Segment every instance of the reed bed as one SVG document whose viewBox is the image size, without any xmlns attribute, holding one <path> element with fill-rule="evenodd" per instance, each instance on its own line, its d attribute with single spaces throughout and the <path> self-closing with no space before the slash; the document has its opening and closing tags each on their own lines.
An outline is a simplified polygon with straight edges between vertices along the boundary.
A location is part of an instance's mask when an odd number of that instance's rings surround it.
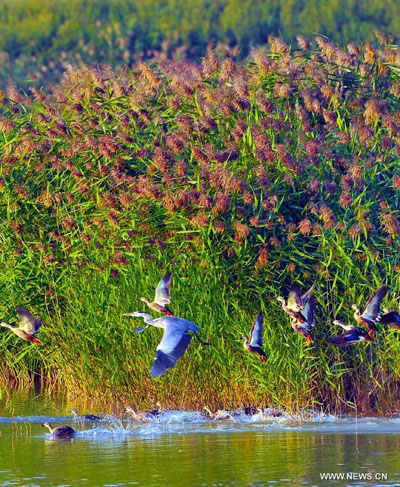
<svg viewBox="0 0 400 487">
<path fill-rule="evenodd" d="M 50 386 L 60 385 L 72 393 L 95 398 L 118 398 L 146 406 L 158 400 L 165 405 L 190 408 L 205 405 L 232 407 L 255 404 L 275 405 L 292 409 L 310 407 L 329 411 L 387 412 L 399 411 L 400 344 L 395 330 L 382 332 L 372 344 L 337 349 L 324 342 L 324 337 L 337 332 L 331 324 L 332 319 L 352 320 L 351 303 L 364 304 L 373 289 L 384 282 L 391 288 L 384 304 L 396 310 L 399 284 L 400 96 L 400 51 L 383 36 L 379 36 L 380 47 L 350 44 L 340 49 L 319 36 L 311 47 L 308 40 L 299 36 L 300 49 L 295 49 L 272 36 L 267 47 L 254 51 L 247 63 L 235 63 L 232 52 L 208 50 L 201 65 L 186 61 L 166 61 L 156 65 L 139 63 L 133 70 L 85 67 L 68 73 L 59 85 L 41 92 L 36 87 L 25 93 L 10 82 L 0 101 L 0 262 L 1 320 L 14 320 L 16 305 L 22 305 L 43 318 L 40 347 L 24 343 L 4 330 L 0 335 L 3 359 L 0 364 L 0 383 L 7 385 L 11 379 L 27 385 L 37 375 Z M 139 336 L 132 329 L 140 324 L 123 316 L 124 312 L 146 309 L 139 297 L 152 297 L 156 284 L 166 270 L 173 271 L 172 305 L 175 315 L 195 321 L 212 346 L 203 349 L 195 340 L 173 370 L 156 381 L 148 376 L 161 333 L 152 329 Z M 316 281 L 317 320 L 315 345 L 309 346 L 292 331 L 276 297 L 287 292 L 292 280 L 306 287 Z M 260 309 L 265 315 L 266 364 L 245 353 L 239 337 L 248 330 Z"/>
<path fill-rule="evenodd" d="M 342 43 L 351 40 L 358 42 L 371 42 L 374 38 L 374 28 L 397 34 L 400 30 L 400 13 L 397 2 L 387 2 L 383 0 L 364 0 L 360 3 L 331 0 L 309 2 L 302 0 L 292 4 L 282 0 L 250 0 L 244 3 L 237 0 L 199 0 L 192 2 L 181 0 L 78 0 L 3 0 L 0 4 L 0 83 L 5 83 L 11 74 L 22 87 L 47 85 L 60 80 L 61 75 L 72 66 L 93 65 L 105 62 L 115 67 L 124 64 L 131 66 L 141 59 L 186 58 L 199 61 L 210 41 L 217 45 L 238 46 L 241 56 L 247 57 L 252 47 L 265 44 L 268 34 L 281 35 L 286 41 L 294 41 L 295 34 L 312 35 L 316 32 L 323 33 L 333 41 Z"/>
</svg>

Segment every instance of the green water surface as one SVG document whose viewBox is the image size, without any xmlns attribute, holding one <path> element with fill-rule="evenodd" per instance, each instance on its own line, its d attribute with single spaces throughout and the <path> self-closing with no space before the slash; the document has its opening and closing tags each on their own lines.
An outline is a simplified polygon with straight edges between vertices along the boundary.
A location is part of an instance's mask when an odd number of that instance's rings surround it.
<svg viewBox="0 0 400 487">
<path fill-rule="evenodd" d="M 400 420 L 371 418 L 356 422 L 352 419 L 344 421 L 331 419 L 299 425 L 282 422 L 278 424 L 256 422 L 243 415 L 234 423 L 225 424 L 208 421 L 200 415 L 177 412 L 165 413 L 155 424 L 139 425 L 113 418 L 98 424 L 79 423 L 68 418 L 62 398 L 55 401 L 40 397 L 21 395 L 1 399 L 0 404 L 0 484 L 20 486 L 115 486 L 135 485 L 149 487 L 172 486 L 293 486 L 383 485 L 400 486 Z M 49 419 L 55 424 L 71 424 L 79 433 L 74 439 L 67 441 L 55 441 L 39 424 Z M 321 473 L 355 474 L 356 478 L 339 480 L 321 480 Z M 370 474 L 372 480 L 360 480 L 359 474 Z"/>
</svg>

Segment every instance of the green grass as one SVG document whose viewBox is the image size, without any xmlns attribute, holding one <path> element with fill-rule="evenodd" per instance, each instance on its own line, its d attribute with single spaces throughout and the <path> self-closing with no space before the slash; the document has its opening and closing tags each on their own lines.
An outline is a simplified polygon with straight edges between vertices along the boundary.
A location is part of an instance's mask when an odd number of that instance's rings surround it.
<svg viewBox="0 0 400 487">
<path fill-rule="evenodd" d="M 0 376 L 3 385 L 14 379 L 25 386 L 37 373 L 49 387 L 63 386 L 72 393 L 100 399 L 115 398 L 149 406 L 157 400 L 169 406 L 196 407 L 206 404 L 229 407 L 252 404 L 278 405 L 290 408 L 309 407 L 339 412 L 347 410 L 389 412 L 399 409 L 399 339 L 392 329 L 380 334 L 371 346 L 361 344 L 340 351 L 325 342 L 324 337 L 339 331 L 331 328 L 332 319 L 352 320 L 350 304 L 363 304 L 374 289 L 384 282 L 391 288 L 384 304 L 394 309 L 399 285 L 399 96 L 398 48 L 386 43 L 378 51 L 362 45 L 359 55 L 336 48 L 320 37 L 318 50 L 297 51 L 272 38 L 268 49 L 254 53 L 253 60 L 240 65 L 209 50 L 201 67 L 187 62 L 166 62 L 159 66 L 138 65 L 133 71 L 89 68 L 72 72 L 51 91 L 22 94 L 10 84 L 0 106 L 0 264 L 1 320 L 14 320 L 17 305 L 23 305 L 45 321 L 40 336 L 43 346 L 27 345 L 5 329 L 0 334 L 3 353 Z M 204 349 L 194 340 L 175 368 L 156 381 L 148 376 L 162 332 L 153 328 L 138 336 L 132 329 L 142 322 L 122 316 L 127 311 L 146 310 L 139 297 L 150 297 L 165 270 L 173 271 L 172 308 L 175 314 L 198 323 L 203 337 L 213 345 Z M 316 281 L 317 321 L 315 345 L 310 347 L 291 329 L 276 297 L 287 292 L 293 280 L 305 287 Z M 244 350 L 239 336 L 248 331 L 260 309 L 264 314 L 267 362 L 263 364 Z"/>
</svg>

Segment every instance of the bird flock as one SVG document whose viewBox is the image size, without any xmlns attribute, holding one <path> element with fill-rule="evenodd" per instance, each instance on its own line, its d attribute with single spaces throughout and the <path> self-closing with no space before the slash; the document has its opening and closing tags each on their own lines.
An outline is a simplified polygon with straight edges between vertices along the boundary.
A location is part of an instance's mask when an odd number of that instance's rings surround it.
<svg viewBox="0 0 400 487">
<path fill-rule="evenodd" d="M 167 272 L 158 283 L 153 302 L 144 297 L 139 299 L 151 309 L 162 314 L 160 318 L 153 319 L 150 314 L 139 311 L 125 313 L 124 316 L 142 318 L 147 326 L 140 328 L 134 328 L 134 332 L 141 333 L 151 326 L 165 330 L 156 350 L 156 355 L 150 373 L 154 378 L 166 373 L 168 369 L 174 367 L 178 359 L 185 353 L 194 335 L 203 346 L 210 345 L 199 337 L 199 326 L 193 322 L 183 318 L 176 317 L 168 306 L 171 302 L 170 291 L 172 276 L 171 272 Z M 349 324 L 335 319 L 332 323 L 343 328 L 343 333 L 325 338 L 327 342 L 333 345 L 343 347 L 363 341 L 372 342 L 374 335 L 379 331 L 376 323 L 400 329 L 400 313 L 383 308 L 381 313 L 381 304 L 388 291 L 387 286 L 380 286 L 369 298 L 362 312 L 355 303 L 351 307 L 354 311 L 354 318 L 357 324 Z M 306 339 L 307 344 L 311 345 L 317 337 L 312 336 L 315 323 L 316 300 L 313 294 L 315 285 L 313 284 L 303 295 L 298 284 L 292 283 L 287 299 L 280 296 L 276 299 L 281 303 L 283 311 L 290 317 L 292 328 Z M 36 336 L 43 321 L 33 317 L 23 306 L 17 309 L 19 326 L 2 322 L 0 326 L 8 328 L 21 339 L 38 344 L 42 343 Z M 263 349 L 263 314 L 259 312 L 249 333 L 241 336 L 245 350 L 256 355 L 263 362 L 267 362 L 267 356 Z M 151 411 L 138 411 L 128 406 L 123 412 L 130 415 L 135 422 L 150 423 L 161 411 L 158 403 Z M 71 439 L 76 432 L 71 426 L 61 426 L 53 427 L 51 423 L 46 422 L 40 426 L 47 428 L 54 438 Z M 212 412 L 206 405 L 203 410 L 210 419 L 220 421 L 232 421 L 234 413 L 223 411 Z M 103 418 L 90 414 L 82 415 L 74 408 L 69 411 L 77 419 L 84 421 L 98 421 Z M 260 408 L 256 411 L 263 417 L 265 412 Z"/>
<path fill-rule="evenodd" d="M 211 345 L 199 337 L 199 326 L 193 322 L 183 318 L 176 317 L 173 312 L 168 306 L 171 302 L 170 291 L 172 272 L 167 272 L 157 285 L 154 298 L 151 302 L 146 297 L 139 298 L 151 309 L 162 314 L 160 318 L 153 319 L 150 314 L 139 311 L 125 313 L 124 316 L 142 318 L 147 326 L 140 328 L 135 328 L 134 332 L 141 333 L 151 326 L 164 329 L 163 336 L 156 350 L 156 355 L 150 373 L 154 378 L 166 373 L 169 368 L 173 368 L 178 360 L 185 352 L 188 347 L 193 336 L 204 346 Z M 332 323 L 343 328 L 343 333 L 325 338 L 327 342 L 336 346 L 346 346 L 363 341 L 372 342 L 375 333 L 379 331 L 376 323 L 400 329 L 400 313 L 383 308 L 384 315 L 380 310 L 382 301 L 388 290 L 386 286 L 380 286 L 369 298 L 362 313 L 356 304 L 351 305 L 354 312 L 354 318 L 357 324 L 348 324 L 335 319 Z M 303 295 L 298 284 L 292 283 L 287 299 L 280 296 L 276 299 L 282 304 L 282 309 L 290 318 L 292 328 L 306 339 L 308 346 L 315 342 L 312 333 L 315 326 L 315 315 L 316 301 L 313 295 L 315 285 L 313 284 Z M 0 326 L 8 328 L 20 338 L 27 341 L 40 344 L 36 336 L 41 327 L 42 321 L 33 317 L 25 308 L 19 307 L 18 312 L 19 326 L 2 322 Z M 259 313 L 249 333 L 241 336 L 245 350 L 256 355 L 263 362 L 267 362 L 267 357 L 263 349 L 263 314 Z M 78 412 L 71 410 L 75 415 Z"/>
<path fill-rule="evenodd" d="M 333 320 L 332 324 L 337 325 L 343 328 L 344 332 L 338 335 L 327 337 L 326 341 L 331 344 L 337 346 L 345 346 L 357 343 L 363 341 L 372 342 L 374 334 L 379 332 L 376 323 L 400 329 L 400 314 L 396 311 L 390 311 L 385 308 L 382 309 L 384 313 L 382 316 L 380 309 L 382 301 L 388 291 L 387 286 L 380 286 L 369 298 L 362 313 L 358 305 L 354 304 L 350 307 L 354 310 L 354 318 L 358 325 L 354 324 L 348 324 L 338 320 Z M 282 308 L 290 317 L 292 322 L 291 325 L 293 329 L 306 338 L 308 344 L 312 344 L 314 340 L 311 335 L 312 330 L 315 326 L 315 299 L 313 295 L 314 288 L 314 284 L 306 293 L 302 295 L 298 284 L 292 284 L 287 301 L 282 297 L 277 297 L 278 301 L 282 302 Z"/>
</svg>

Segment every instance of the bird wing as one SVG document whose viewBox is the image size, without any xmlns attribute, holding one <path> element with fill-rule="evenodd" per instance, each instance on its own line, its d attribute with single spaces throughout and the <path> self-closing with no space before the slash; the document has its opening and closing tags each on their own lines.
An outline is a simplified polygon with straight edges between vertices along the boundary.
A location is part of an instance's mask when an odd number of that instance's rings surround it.
<svg viewBox="0 0 400 487">
<path fill-rule="evenodd" d="M 250 334 L 250 345 L 254 347 L 260 347 L 260 349 L 263 345 L 263 335 L 262 331 L 263 323 L 263 317 L 262 313 L 259 313 L 252 327 Z"/>
<path fill-rule="evenodd" d="M 313 283 L 313 284 L 307 292 L 301 296 L 301 302 L 303 307 L 304 307 L 312 295 L 313 291 L 314 291 L 315 283 Z"/>
<path fill-rule="evenodd" d="M 35 334 L 39 330 L 42 323 L 40 319 L 35 319 L 24 307 L 19 307 L 17 311 L 18 315 L 19 323 L 19 329 L 31 334 Z"/>
<path fill-rule="evenodd" d="M 315 315 L 314 317 L 315 309 L 315 299 L 312 295 L 307 301 L 305 305 L 304 309 L 302 313 L 305 318 L 306 318 L 306 322 L 309 327 L 314 327 L 315 325 Z"/>
<path fill-rule="evenodd" d="M 172 277 L 172 273 L 171 272 L 167 272 L 160 281 L 156 288 L 154 302 L 161 305 L 169 304 L 171 300 L 170 299 L 170 286 Z"/>
<path fill-rule="evenodd" d="M 299 286 L 295 283 L 293 283 L 289 292 L 287 303 L 287 307 L 291 309 L 296 311 L 300 311 L 302 309 L 301 292 Z"/>
<path fill-rule="evenodd" d="M 365 308 L 361 316 L 366 319 L 372 321 L 376 321 L 380 311 L 381 302 L 385 296 L 388 290 L 385 286 L 380 286 L 375 292 L 368 300 Z"/>
<path fill-rule="evenodd" d="M 57 427 L 54 433 L 57 435 L 72 434 L 76 432 L 71 427 L 67 426 L 60 426 L 58 427 Z"/>
<path fill-rule="evenodd" d="M 396 311 L 391 311 L 387 313 L 380 317 L 378 321 L 383 324 L 390 325 L 400 325 L 400 314 Z"/>
<path fill-rule="evenodd" d="M 336 336 L 333 336 L 326 338 L 327 342 L 338 346 L 342 345 L 346 345 L 357 342 L 362 341 L 364 337 L 364 333 L 358 333 L 352 330 L 351 331 L 347 331 L 343 333 Z"/>
<path fill-rule="evenodd" d="M 183 355 L 191 340 L 192 336 L 185 331 L 182 327 L 178 327 L 173 325 L 167 326 L 162 339 L 157 348 L 156 355 L 150 374 L 155 377 L 162 375 L 170 368 L 174 367 L 177 360 Z"/>
</svg>

